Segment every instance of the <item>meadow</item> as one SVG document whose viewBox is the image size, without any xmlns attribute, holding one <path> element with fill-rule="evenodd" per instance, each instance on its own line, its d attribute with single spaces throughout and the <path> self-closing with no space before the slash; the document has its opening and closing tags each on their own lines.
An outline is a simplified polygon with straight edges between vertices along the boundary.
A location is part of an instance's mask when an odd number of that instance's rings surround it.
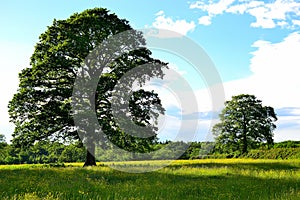
<svg viewBox="0 0 300 200">
<path fill-rule="evenodd" d="M 168 166 L 155 171 L 144 173 L 130 173 L 112 169 L 110 166 L 117 166 L 126 169 L 139 169 L 155 167 L 161 165 L 161 161 L 145 161 L 105 163 L 98 163 L 98 167 L 89 167 L 83 168 L 81 163 L 67 163 L 61 166 L 44 165 L 40 164 L 30 165 L 0 165 L 0 199 L 26 199 L 30 200 L 41 199 L 92 199 L 103 199 L 107 200 L 114 199 L 122 200 L 139 199 L 175 199 L 215 199 L 240 199 L 244 200 L 249 199 L 257 200 L 262 199 L 280 199 L 284 200 L 295 199 L 300 199 L 300 160 L 269 160 L 237 159 L 204 159 L 202 160 L 179 160 L 173 162 Z"/>
</svg>

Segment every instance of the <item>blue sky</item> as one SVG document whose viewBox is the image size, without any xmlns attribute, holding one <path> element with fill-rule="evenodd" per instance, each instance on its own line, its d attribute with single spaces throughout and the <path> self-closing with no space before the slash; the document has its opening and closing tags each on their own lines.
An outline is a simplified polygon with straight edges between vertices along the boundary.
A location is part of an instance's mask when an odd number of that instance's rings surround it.
<svg viewBox="0 0 300 200">
<path fill-rule="evenodd" d="M 39 35 L 45 31 L 47 26 L 51 25 L 54 18 L 59 19 L 65 19 L 75 12 L 80 12 L 88 8 L 101 7 L 107 8 L 120 17 L 128 20 L 133 27 L 138 29 L 148 27 L 167 29 L 181 33 L 195 42 L 203 48 L 213 61 L 222 79 L 225 92 L 225 96 L 228 101 L 232 95 L 243 93 L 255 94 L 264 104 L 275 108 L 279 117 L 275 134 L 275 140 L 279 141 L 291 139 L 300 140 L 300 84 L 299 77 L 300 55 L 300 1 L 282 0 L 263 1 L 235 0 L 202 0 L 198 1 L 160 0 L 145 1 L 137 0 L 70 0 L 66 1 L 50 0 L 30 0 L 24 1 L 13 0 L 1 2 L 0 61 L 0 78 L 1 82 L 0 87 L 1 96 L 0 103 L 0 132 L 6 135 L 7 139 L 11 139 L 11 135 L 14 126 L 8 122 L 7 107 L 8 102 L 17 89 L 18 81 L 17 76 L 21 69 L 28 67 L 29 59 Z M 204 139 L 209 127 L 209 117 L 212 110 L 208 108 L 210 103 L 202 83 L 197 83 L 190 67 L 180 59 L 171 56 L 155 53 L 163 57 L 187 79 L 189 80 L 196 94 L 201 97 L 199 101 L 200 107 L 198 111 L 199 115 L 194 120 L 200 120 L 196 139 Z M 178 114 L 179 107 L 169 95 L 165 95 L 163 99 L 168 110 L 164 138 L 172 137 L 180 121 Z"/>
</svg>

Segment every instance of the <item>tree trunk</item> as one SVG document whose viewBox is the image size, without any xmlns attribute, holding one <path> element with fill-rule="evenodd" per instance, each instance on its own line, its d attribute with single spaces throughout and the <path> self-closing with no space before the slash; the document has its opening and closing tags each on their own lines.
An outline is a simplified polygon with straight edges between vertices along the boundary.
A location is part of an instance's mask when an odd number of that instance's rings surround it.
<svg viewBox="0 0 300 200">
<path fill-rule="evenodd" d="M 243 147 L 242 145 L 242 154 L 244 154 L 248 152 L 248 148 L 247 133 L 247 129 L 245 121 L 243 125 L 243 130 L 242 143 Z"/>
<path fill-rule="evenodd" d="M 95 145 L 93 137 L 94 132 L 95 133 L 93 129 L 95 127 L 93 126 L 88 126 L 88 128 L 86 131 L 87 135 L 86 136 L 86 148 L 87 150 L 86 159 L 83 167 L 88 166 L 96 166 L 95 153 Z M 90 112 L 93 113 L 95 112 L 95 95 L 93 92 L 92 95 L 89 95 L 89 100 L 91 108 L 90 107 Z M 89 112 L 88 114 L 90 114 Z"/>
<path fill-rule="evenodd" d="M 247 137 L 246 133 L 244 133 L 243 137 L 243 141 L 242 144 L 243 142 L 242 154 L 244 154 L 248 152 L 248 146 L 247 148 L 248 144 L 247 145 L 248 141 L 247 143 Z"/>
<path fill-rule="evenodd" d="M 248 148 L 247 133 L 247 122 L 248 122 L 244 113 L 245 112 L 242 112 L 243 116 L 243 131 L 242 146 L 243 144 L 242 149 L 242 154 L 244 154 L 248 152 Z"/>
<path fill-rule="evenodd" d="M 87 149 L 86 159 L 83 167 L 90 166 L 96 166 L 95 154 L 95 144 L 91 143 L 93 144 L 89 144 L 89 147 Z"/>
</svg>

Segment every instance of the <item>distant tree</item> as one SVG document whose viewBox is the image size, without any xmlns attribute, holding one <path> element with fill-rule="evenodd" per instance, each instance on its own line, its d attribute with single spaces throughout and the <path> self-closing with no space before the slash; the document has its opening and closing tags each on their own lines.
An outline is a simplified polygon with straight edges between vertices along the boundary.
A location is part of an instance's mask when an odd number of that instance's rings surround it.
<svg viewBox="0 0 300 200">
<path fill-rule="evenodd" d="M 280 142 L 274 144 L 274 148 L 296 148 L 300 147 L 300 141 L 296 141 L 289 140 Z"/>
<path fill-rule="evenodd" d="M 0 134 L 0 164 L 3 164 L 4 162 L 5 157 L 7 157 L 7 152 L 6 148 L 8 145 L 6 142 L 5 136 L 2 134 Z"/>
<path fill-rule="evenodd" d="M 126 20 L 120 19 L 114 14 L 110 14 L 108 10 L 100 8 L 95 8 L 80 13 L 76 13 L 66 20 L 54 20 L 53 24 L 41 35 L 31 58 L 31 67 L 23 70 L 19 75 L 20 84 L 17 92 L 9 103 L 9 112 L 11 121 L 16 125 L 12 141 L 15 146 L 25 146 L 32 145 L 37 141 L 50 139 L 55 141 L 60 139 L 74 141 L 82 140 L 89 147 L 86 156 L 85 166 L 96 165 L 94 154 L 98 136 L 86 134 L 79 138 L 78 129 L 73 120 L 74 114 L 71 107 L 73 87 L 78 71 L 88 77 L 93 77 L 95 72 L 90 68 L 83 68 L 86 57 L 104 41 L 119 33 L 130 30 L 131 34 L 122 41 L 116 41 L 117 49 L 136 49 L 126 52 L 98 52 L 96 65 L 100 66 L 103 73 L 99 78 L 96 94 L 86 97 L 91 111 L 95 112 L 102 130 L 110 140 L 119 146 L 132 150 L 148 148 L 156 138 L 155 134 L 147 138 L 139 138 L 123 133 L 113 117 L 110 99 L 115 86 L 120 78 L 130 70 L 138 66 L 143 66 L 147 69 L 147 63 L 159 66 L 148 73 L 148 77 L 141 76 L 146 79 L 150 77 L 162 78 L 163 74 L 162 68 L 167 64 L 151 57 L 151 51 L 145 48 L 145 40 L 140 32 L 133 30 Z M 130 112 L 133 122 L 141 126 L 149 125 L 154 116 L 164 111 L 156 93 L 141 90 L 134 93 L 130 105 Z M 115 53 L 116 59 L 110 61 L 110 56 Z M 145 105 L 139 106 L 142 101 Z M 146 109 L 157 110 L 152 112 Z M 94 65 L 91 61 L 88 65 Z M 130 85 L 124 85 L 125 89 Z M 152 104 L 157 106 L 146 106 Z"/>
<path fill-rule="evenodd" d="M 85 150 L 83 147 L 78 146 L 78 144 L 71 144 L 66 146 L 62 152 L 60 158 L 59 156 L 59 161 L 62 162 L 82 162 L 84 160 L 85 152 L 84 154 Z"/>
<path fill-rule="evenodd" d="M 5 135 L 1 134 L 0 135 L 0 143 L 6 143 L 6 140 Z"/>
<path fill-rule="evenodd" d="M 7 146 L 7 144 L 5 136 L 6 135 L 0 134 L 0 149 L 1 149 L 6 146 Z"/>
<path fill-rule="evenodd" d="M 217 123 L 213 128 L 213 133 L 216 137 L 216 148 L 224 153 L 235 154 L 242 154 L 248 152 L 249 149 L 256 148 L 259 143 L 265 142 L 270 145 L 273 144 L 273 131 L 276 127 L 274 123 L 277 119 L 276 115 L 272 107 L 264 106 L 262 105 L 262 101 L 257 99 L 254 95 L 242 94 L 241 95 L 233 96 L 231 100 L 225 102 L 225 107 L 222 111 L 220 115 L 220 123 Z"/>
<path fill-rule="evenodd" d="M 204 158 L 212 154 L 215 146 L 215 143 L 214 142 L 210 142 L 206 141 L 208 142 L 203 142 L 201 143 L 201 147 L 199 151 L 198 150 L 198 154 L 197 156 L 201 158 L 201 157 Z"/>
</svg>

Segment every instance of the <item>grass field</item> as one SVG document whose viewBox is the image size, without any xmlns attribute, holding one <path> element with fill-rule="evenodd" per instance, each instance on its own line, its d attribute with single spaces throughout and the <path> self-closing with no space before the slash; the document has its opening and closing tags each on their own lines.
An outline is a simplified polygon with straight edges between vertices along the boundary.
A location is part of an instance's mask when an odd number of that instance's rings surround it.
<svg viewBox="0 0 300 200">
<path fill-rule="evenodd" d="M 81 168 L 83 163 L 65 164 L 66 167 L 49 167 L 49 165 L 14 165 L 0 166 L 0 199 L 26 199 L 30 200 L 41 199 L 115 199 L 120 200 L 124 199 L 128 200 L 133 199 L 207 199 L 211 200 L 224 199 L 239 199 L 243 200 L 250 199 L 256 200 L 261 199 L 280 199 L 284 200 L 293 199 L 300 199 L 300 160 L 259 160 L 237 159 L 217 159 L 215 160 L 205 160 L 175 161 L 170 165 L 157 171 L 145 173 L 130 173 L 119 171 L 112 169 L 106 165 L 116 166 L 117 165 L 126 168 L 130 168 L 153 167 L 161 164 L 161 161 L 143 161 L 120 163 L 106 163 L 96 167 Z"/>
</svg>

